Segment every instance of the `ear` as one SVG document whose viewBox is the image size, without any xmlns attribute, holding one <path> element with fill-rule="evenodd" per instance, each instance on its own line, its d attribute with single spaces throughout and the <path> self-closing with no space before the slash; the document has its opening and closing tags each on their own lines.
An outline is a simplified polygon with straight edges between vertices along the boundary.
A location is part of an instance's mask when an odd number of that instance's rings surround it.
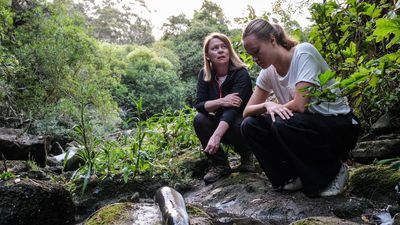
<svg viewBox="0 0 400 225">
<path fill-rule="evenodd" d="M 276 38 L 275 37 L 271 35 L 272 36 L 270 40 L 272 45 L 275 45 L 276 43 Z"/>
<path fill-rule="evenodd" d="M 205 58 L 206 58 L 206 60 L 210 61 L 210 58 L 208 56 L 207 54 Z"/>
</svg>

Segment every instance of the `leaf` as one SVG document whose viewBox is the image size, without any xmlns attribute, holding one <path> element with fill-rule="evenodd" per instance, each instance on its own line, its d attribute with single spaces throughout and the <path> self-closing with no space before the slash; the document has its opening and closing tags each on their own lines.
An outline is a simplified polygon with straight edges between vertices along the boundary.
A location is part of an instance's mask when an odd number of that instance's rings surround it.
<svg viewBox="0 0 400 225">
<path fill-rule="evenodd" d="M 379 80 L 378 76 L 375 75 L 374 74 L 369 82 L 369 84 L 372 88 L 376 88 L 377 84 L 378 84 Z"/>
<path fill-rule="evenodd" d="M 321 74 L 320 74 L 318 78 L 319 78 L 320 85 L 323 86 L 330 80 L 334 77 L 336 73 L 333 71 L 329 70 L 325 72 Z"/>
<path fill-rule="evenodd" d="M 377 161 L 377 162 L 375 163 L 384 165 L 386 164 L 390 164 L 394 162 L 399 161 L 400 159 L 399 157 L 394 158 L 386 159 L 385 159 Z"/>
<path fill-rule="evenodd" d="M 376 22 L 376 28 L 374 32 L 372 33 L 377 37 L 376 40 L 378 43 L 386 38 L 389 38 L 390 34 L 394 34 L 394 36 L 392 40 L 385 48 L 389 48 L 393 45 L 399 43 L 400 39 L 400 20 L 399 18 L 393 19 L 389 19 L 381 18 L 383 19 L 378 19 Z"/>
<path fill-rule="evenodd" d="M 83 187 L 82 185 L 82 190 L 81 194 L 83 195 L 85 191 L 87 188 L 88 183 L 90 178 L 91 172 L 90 168 L 85 175 L 84 178 Z"/>
<path fill-rule="evenodd" d="M 125 166 L 122 171 L 123 173 L 123 179 L 126 184 L 128 181 L 129 176 L 130 172 L 129 168 Z"/>
</svg>

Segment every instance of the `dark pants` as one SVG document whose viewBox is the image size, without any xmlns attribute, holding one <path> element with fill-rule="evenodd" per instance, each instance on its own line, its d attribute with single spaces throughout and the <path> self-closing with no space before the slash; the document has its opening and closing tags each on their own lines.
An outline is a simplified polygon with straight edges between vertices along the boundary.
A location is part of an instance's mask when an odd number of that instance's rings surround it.
<svg viewBox="0 0 400 225">
<path fill-rule="evenodd" d="M 197 113 L 197 114 L 194 120 L 194 126 L 196 134 L 200 141 L 204 150 L 205 146 L 206 147 L 210 138 L 213 134 L 217 127 L 220 121 L 219 118 L 211 114 Z M 223 144 L 231 145 L 234 147 L 234 151 L 241 155 L 243 157 L 248 157 L 251 153 L 246 146 L 240 131 L 240 126 L 243 119 L 240 115 L 236 119 L 233 125 L 231 125 L 227 131 L 223 136 L 221 140 Z M 227 165 L 228 163 L 226 154 L 220 145 L 218 150 L 215 154 L 211 155 L 207 153 L 206 154 L 213 164 L 218 165 Z"/>
<path fill-rule="evenodd" d="M 287 120 L 282 120 L 278 115 L 274 124 L 269 115 L 247 117 L 243 122 L 241 128 L 245 140 L 249 145 L 274 188 L 280 188 L 292 178 L 300 177 L 303 184 L 303 192 L 311 194 L 321 190 L 327 186 L 334 179 L 341 167 L 341 161 L 346 159 L 350 150 L 354 147 L 358 137 L 360 129 L 359 120 L 351 113 L 346 115 L 332 116 L 325 116 L 317 114 L 295 113 L 294 116 Z M 353 124 L 352 120 L 357 121 L 357 125 Z"/>
</svg>

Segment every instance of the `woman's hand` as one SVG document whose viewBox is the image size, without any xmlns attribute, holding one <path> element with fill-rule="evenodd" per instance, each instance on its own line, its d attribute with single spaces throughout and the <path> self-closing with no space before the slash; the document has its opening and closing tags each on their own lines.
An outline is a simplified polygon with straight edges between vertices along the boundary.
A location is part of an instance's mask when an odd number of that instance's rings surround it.
<svg viewBox="0 0 400 225">
<path fill-rule="evenodd" d="M 240 107 L 241 103 L 242 103 L 242 99 L 239 97 L 239 93 L 231 93 L 220 99 L 220 105 L 223 107 Z"/>
<path fill-rule="evenodd" d="M 282 118 L 283 120 L 288 119 L 293 115 L 292 111 L 283 105 L 273 102 L 267 101 L 264 104 L 265 107 L 267 111 L 271 116 L 273 122 L 275 122 L 275 114 L 276 114 Z"/>
<path fill-rule="evenodd" d="M 213 134 L 215 135 L 212 135 L 204 151 L 205 152 L 212 155 L 213 154 L 214 154 L 218 151 L 221 139 L 221 136 L 217 135 Z"/>
</svg>

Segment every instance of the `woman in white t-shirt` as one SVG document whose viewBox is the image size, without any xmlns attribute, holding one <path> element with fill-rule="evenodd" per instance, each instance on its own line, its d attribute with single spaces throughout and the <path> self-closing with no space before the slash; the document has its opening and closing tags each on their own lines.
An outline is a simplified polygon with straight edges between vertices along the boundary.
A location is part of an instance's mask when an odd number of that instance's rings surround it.
<svg viewBox="0 0 400 225">
<path fill-rule="evenodd" d="M 264 19 L 255 19 L 248 24 L 243 33 L 243 43 L 246 50 L 262 69 L 256 81 L 256 87 L 243 113 L 246 118 L 242 124 L 241 129 L 246 141 L 254 153 L 261 166 L 275 189 L 293 191 L 301 190 L 311 196 L 329 196 L 338 194 L 342 192 L 348 177 L 347 166 L 341 162 L 346 160 L 349 152 L 354 146 L 357 140 L 360 128 L 359 121 L 352 113 L 345 98 L 339 98 L 333 102 L 322 101 L 314 97 L 309 97 L 305 88 L 315 85 L 319 86 L 318 75 L 329 69 L 327 63 L 313 45 L 306 43 L 299 44 L 288 37 L 279 25 L 272 25 Z M 273 92 L 279 103 L 267 100 Z M 335 82 L 333 78 L 328 85 Z"/>
</svg>

